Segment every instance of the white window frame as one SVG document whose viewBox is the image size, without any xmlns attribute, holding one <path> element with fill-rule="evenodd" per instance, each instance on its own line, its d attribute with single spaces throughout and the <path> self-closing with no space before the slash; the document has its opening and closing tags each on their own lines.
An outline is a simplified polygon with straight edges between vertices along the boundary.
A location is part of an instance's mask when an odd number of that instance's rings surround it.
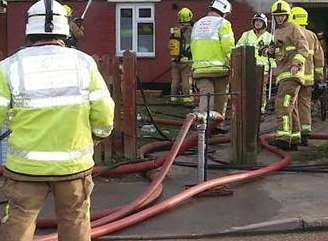
<svg viewBox="0 0 328 241">
<path fill-rule="evenodd" d="M 155 40 L 156 40 L 155 27 L 155 8 L 154 3 L 132 4 L 123 3 L 121 4 L 116 4 L 116 55 L 119 56 L 123 56 L 124 50 L 122 52 L 121 48 L 120 43 L 121 45 L 120 36 L 120 15 L 121 9 L 128 8 L 132 9 L 132 50 L 130 51 L 133 51 L 137 53 L 137 57 L 155 57 L 156 49 L 155 50 L 156 45 Z M 137 34 L 138 28 L 138 23 L 152 23 L 153 25 L 153 52 L 139 52 L 137 51 L 138 43 L 138 38 Z M 149 18 L 139 18 L 139 9 L 141 9 L 142 8 L 150 8 L 151 10 L 151 17 Z"/>
</svg>

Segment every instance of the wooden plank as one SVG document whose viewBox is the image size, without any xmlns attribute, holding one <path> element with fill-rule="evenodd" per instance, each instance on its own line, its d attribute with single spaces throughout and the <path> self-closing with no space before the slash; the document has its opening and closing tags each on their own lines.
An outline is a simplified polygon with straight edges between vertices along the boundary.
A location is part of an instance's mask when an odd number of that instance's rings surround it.
<svg viewBox="0 0 328 241">
<path fill-rule="evenodd" d="M 105 80 L 106 84 L 108 88 L 112 93 L 112 80 L 111 82 L 110 77 L 113 67 L 114 69 L 114 61 L 115 57 L 113 58 L 109 54 L 101 56 L 102 64 L 102 74 Z M 104 141 L 103 142 L 103 156 L 104 160 L 102 160 L 106 163 L 108 163 L 110 162 L 113 155 L 113 146 L 112 148 L 113 142 L 113 135 L 112 135 Z"/>
<path fill-rule="evenodd" d="M 137 63 L 135 54 L 129 51 L 125 51 L 123 59 L 123 85 L 122 90 L 123 94 L 124 126 L 123 131 L 124 129 L 124 153 L 125 157 L 131 160 L 135 160 L 137 155 L 137 122 L 136 99 L 136 91 L 137 87 L 136 74 L 136 67 Z"/>
<path fill-rule="evenodd" d="M 114 125 L 114 128 L 112 136 L 112 146 L 113 154 L 116 153 L 120 155 L 123 155 L 124 151 L 124 140 L 122 120 L 123 107 L 122 104 L 122 76 L 120 68 L 120 63 L 119 59 L 115 57 L 112 62 L 112 77 L 113 83 L 112 98 L 114 99 L 115 103 Z"/>
<path fill-rule="evenodd" d="M 242 153 L 242 146 L 241 141 L 240 131 L 242 127 L 242 104 L 241 100 L 242 88 L 241 79 L 243 69 L 242 67 L 242 63 L 241 59 L 243 55 L 242 52 L 242 48 L 239 48 L 232 51 L 232 67 L 233 69 L 231 77 L 231 91 L 240 93 L 240 95 L 233 95 L 231 98 L 232 111 L 231 115 L 232 125 L 232 148 L 233 160 L 239 160 L 240 156 L 240 153 Z"/>
<path fill-rule="evenodd" d="M 257 70 L 255 56 L 253 47 L 247 46 L 249 47 L 242 47 L 234 50 L 232 56 L 232 65 L 231 90 L 234 92 L 239 92 L 240 94 L 232 97 L 232 138 L 233 160 L 235 163 L 242 164 L 256 162 L 257 152 L 257 145 L 259 125 L 261 100 L 260 95 L 261 97 L 261 81 L 263 81 L 263 74 L 258 74 L 263 72 L 263 67 Z"/>
</svg>

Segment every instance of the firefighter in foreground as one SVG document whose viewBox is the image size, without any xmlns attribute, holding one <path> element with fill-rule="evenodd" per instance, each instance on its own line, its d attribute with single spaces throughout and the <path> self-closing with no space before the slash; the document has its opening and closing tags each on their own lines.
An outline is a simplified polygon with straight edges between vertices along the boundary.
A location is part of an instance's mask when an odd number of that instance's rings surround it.
<svg viewBox="0 0 328 241">
<path fill-rule="evenodd" d="M 276 67 L 275 61 L 271 58 L 262 55 L 259 51 L 266 46 L 269 46 L 274 40 L 273 35 L 266 31 L 268 24 L 267 18 L 264 13 L 256 13 L 252 19 L 252 23 L 253 29 L 250 30 L 243 33 L 241 37 L 237 43 L 236 47 L 245 46 L 255 46 L 255 53 L 256 61 L 258 65 L 264 65 L 264 78 L 262 98 L 262 103 L 261 112 L 264 113 L 266 105 L 266 87 L 270 72 L 271 69 Z"/>
<path fill-rule="evenodd" d="M 72 8 L 68 5 L 64 5 L 68 18 L 69 25 L 70 29 L 70 35 L 67 39 L 66 42 L 66 46 L 69 47 L 78 48 L 79 39 L 80 41 L 84 36 L 84 31 L 83 20 L 80 18 L 73 18 L 73 12 Z"/>
<path fill-rule="evenodd" d="M 282 0 L 277 0 L 272 6 L 272 13 L 276 26 L 274 38 L 275 38 L 275 48 L 269 47 L 268 50 L 269 56 L 274 56 L 277 63 L 277 75 L 276 79 L 279 84 L 276 100 L 277 124 L 279 125 L 274 139 L 269 143 L 285 150 L 296 150 L 301 140 L 301 130 L 297 104 L 299 91 L 305 80 L 304 77 L 304 65 L 309 52 L 309 47 L 305 36 L 301 27 L 289 22 L 288 21 L 291 9 L 288 3 Z"/>
<path fill-rule="evenodd" d="M 192 93 L 191 88 L 192 83 L 191 68 L 191 51 L 190 46 L 192 27 L 192 22 L 193 14 L 191 10 L 187 8 L 182 8 L 178 13 L 178 18 L 180 25 L 177 27 L 171 28 L 170 31 L 169 51 L 172 58 L 171 69 L 172 78 L 171 87 L 171 95 L 178 95 L 178 90 L 181 83 L 182 91 L 182 95 L 189 95 Z M 190 97 L 183 97 L 182 100 L 183 103 L 192 103 L 194 98 Z M 171 102 L 176 102 L 180 100 L 176 97 L 171 97 Z"/>
<path fill-rule="evenodd" d="M 1 241 L 32 241 L 37 217 L 50 192 L 53 192 L 58 225 L 59 241 L 90 241 L 90 196 L 93 186 L 91 174 L 94 165 L 93 156 L 93 144 L 95 139 L 99 140 L 110 135 L 113 124 L 114 103 L 94 60 L 88 55 L 75 49 L 65 47 L 64 42 L 69 35 L 69 27 L 64 7 L 56 1 L 48 0 L 41 0 L 30 7 L 27 14 L 26 36 L 33 45 L 20 50 L 0 63 L 0 125 L 5 119 L 10 110 L 12 114 L 10 125 L 12 133 L 9 139 L 9 148 L 4 173 L 6 180 L 1 190 L 7 201 L 4 215 L 1 214 L 0 235 Z"/>
<path fill-rule="evenodd" d="M 193 62 L 193 77 L 196 81 L 197 86 L 200 90 L 200 94 L 215 93 L 224 93 L 228 91 L 228 78 L 230 67 L 230 59 L 232 50 L 235 46 L 234 36 L 230 22 L 224 18 L 226 15 L 231 12 L 231 4 L 226 0 L 215 0 L 209 7 L 209 11 L 207 16 L 202 18 L 193 26 L 191 47 Z M 210 102 L 210 109 L 218 112 L 224 116 L 225 114 L 228 96 L 224 95 L 211 97 Z M 200 96 L 199 111 L 204 112 L 207 110 L 207 96 Z"/>
<path fill-rule="evenodd" d="M 323 81 L 324 77 L 324 53 L 320 43 L 315 33 L 311 31 L 306 29 L 306 27 L 308 24 L 308 14 L 306 10 L 300 7 L 293 7 L 291 11 L 291 22 L 296 24 L 302 26 L 305 35 L 309 46 L 309 55 L 305 63 L 305 67 L 304 84 L 301 86 L 299 94 L 298 101 L 299 114 L 301 126 L 301 133 L 302 145 L 307 145 L 309 135 L 311 134 L 311 127 L 312 122 L 311 117 L 311 107 L 312 87 L 315 83 L 319 83 Z"/>
</svg>

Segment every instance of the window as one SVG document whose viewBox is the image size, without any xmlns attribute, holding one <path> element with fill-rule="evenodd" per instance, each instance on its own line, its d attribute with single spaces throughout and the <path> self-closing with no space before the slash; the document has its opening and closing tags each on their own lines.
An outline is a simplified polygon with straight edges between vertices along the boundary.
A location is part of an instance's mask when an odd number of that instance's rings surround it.
<svg viewBox="0 0 328 241">
<path fill-rule="evenodd" d="M 116 24 L 117 31 L 116 42 L 117 44 L 116 49 L 117 55 L 121 56 L 125 50 L 129 49 L 136 52 L 138 57 L 155 57 L 155 34 L 154 25 L 155 27 L 154 18 L 154 6 L 153 2 L 148 4 L 117 4 L 116 16 L 117 20 L 117 26 Z"/>
</svg>

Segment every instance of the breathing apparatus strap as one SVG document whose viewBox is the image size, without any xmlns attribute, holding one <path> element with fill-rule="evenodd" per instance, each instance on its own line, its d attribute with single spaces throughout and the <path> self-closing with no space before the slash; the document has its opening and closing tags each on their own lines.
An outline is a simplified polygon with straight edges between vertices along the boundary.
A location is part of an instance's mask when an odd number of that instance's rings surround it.
<svg viewBox="0 0 328 241">
<path fill-rule="evenodd" d="M 51 0 L 44 0 L 45 10 L 46 10 L 45 21 L 45 32 L 52 32 L 54 28 L 53 22 L 53 1 Z"/>
</svg>

